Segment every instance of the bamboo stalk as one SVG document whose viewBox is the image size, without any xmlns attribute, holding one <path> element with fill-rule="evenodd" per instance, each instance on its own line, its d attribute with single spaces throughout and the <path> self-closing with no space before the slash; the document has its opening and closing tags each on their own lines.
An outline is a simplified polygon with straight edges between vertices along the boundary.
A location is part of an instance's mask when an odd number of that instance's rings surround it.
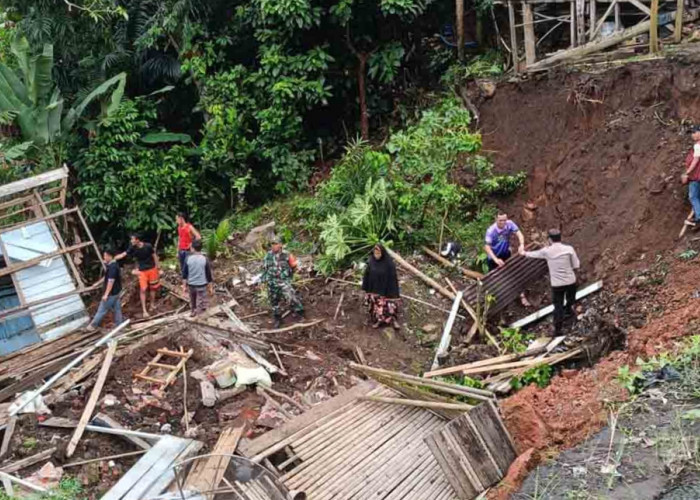
<svg viewBox="0 0 700 500">
<path fill-rule="evenodd" d="M 359 399 L 383 403 L 392 404 L 403 405 L 423 408 L 432 409 L 462 410 L 467 411 L 474 407 L 466 404 L 434 402 L 427 401 L 402 399 L 403 398 L 390 398 L 375 396 L 361 396 Z"/>
</svg>

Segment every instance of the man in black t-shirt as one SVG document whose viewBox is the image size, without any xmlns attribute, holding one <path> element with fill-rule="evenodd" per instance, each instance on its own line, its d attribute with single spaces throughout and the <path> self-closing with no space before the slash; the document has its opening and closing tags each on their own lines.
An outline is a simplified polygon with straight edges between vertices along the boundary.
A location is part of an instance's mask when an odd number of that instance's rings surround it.
<svg viewBox="0 0 700 500">
<path fill-rule="evenodd" d="M 131 243 L 127 250 L 115 256 L 115 260 L 120 260 L 128 256 L 135 258 L 138 264 L 138 270 L 141 304 L 144 318 L 149 317 L 146 299 L 146 291 L 150 289 L 151 309 L 155 308 L 156 297 L 156 293 L 160 288 L 160 275 L 158 257 L 152 245 L 141 240 L 140 236 L 136 235 L 131 235 Z"/>
<path fill-rule="evenodd" d="M 113 311 L 115 325 L 120 325 L 123 321 L 119 295 L 122 289 L 120 268 L 118 262 L 115 260 L 113 251 L 106 249 L 103 254 L 103 258 L 106 268 L 105 278 L 102 297 L 96 313 L 88 328 L 89 331 L 93 331 L 99 327 L 102 320 L 108 311 Z"/>
</svg>

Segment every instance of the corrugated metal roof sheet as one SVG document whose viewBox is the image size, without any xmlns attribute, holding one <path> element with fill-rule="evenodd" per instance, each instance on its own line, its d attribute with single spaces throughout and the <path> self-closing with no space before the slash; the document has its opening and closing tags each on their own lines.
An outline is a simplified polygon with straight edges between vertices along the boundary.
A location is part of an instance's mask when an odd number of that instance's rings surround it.
<svg viewBox="0 0 700 500">
<path fill-rule="evenodd" d="M 76 286 L 68 270 L 63 256 L 47 259 L 36 266 L 18 271 L 15 276 L 27 303 L 47 298 L 75 290 Z M 53 338 L 68 331 L 65 324 L 69 323 L 73 325 L 71 329 L 77 328 L 88 321 L 87 312 L 81 298 L 77 295 L 31 307 L 30 312 L 37 330 L 44 339 Z M 46 222 L 38 222 L 0 235 L 11 261 L 15 260 L 24 261 L 58 250 L 58 246 Z"/>
</svg>

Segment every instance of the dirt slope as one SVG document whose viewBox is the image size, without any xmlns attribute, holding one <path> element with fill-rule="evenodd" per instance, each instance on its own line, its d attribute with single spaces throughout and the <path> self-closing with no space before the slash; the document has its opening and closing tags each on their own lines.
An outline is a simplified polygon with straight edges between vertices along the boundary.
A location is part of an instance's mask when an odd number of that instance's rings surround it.
<svg viewBox="0 0 700 500">
<path fill-rule="evenodd" d="M 700 122 L 699 67 L 685 61 L 636 63 L 600 74 L 564 73 L 523 82 L 500 84 L 494 97 L 481 105 L 484 149 L 491 151 L 498 171 L 527 170 L 529 180 L 517 200 L 505 205 L 512 215 L 530 228 L 562 227 L 565 235 L 578 249 L 590 278 L 599 277 L 630 268 L 646 254 L 647 260 L 657 252 L 673 248 L 683 220 L 690 208 L 684 189 L 678 181 L 685 156 L 692 143 L 684 125 Z M 523 209 L 527 201 L 537 206 L 534 210 Z"/>
</svg>

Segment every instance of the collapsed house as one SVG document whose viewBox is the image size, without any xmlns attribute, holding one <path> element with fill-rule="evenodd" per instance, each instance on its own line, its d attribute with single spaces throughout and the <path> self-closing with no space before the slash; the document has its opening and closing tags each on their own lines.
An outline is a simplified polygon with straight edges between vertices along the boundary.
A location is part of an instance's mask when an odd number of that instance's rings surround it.
<svg viewBox="0 0 700 500">
<path fill-rule="evenodd" d="M 54 339 L 84 326 L 90 318 L 80 295 L 94 290 L 101 285 L 101 280 L 91 285 L 86 285 L 78 267 L 86 259 L 82 252 L 92 246 L 100 263 L 101 257 L 79 207 L 66 208 L 68 170 L 65 166 L 42 174 L 0 186 L 0 320 L 0 355 L 4 355 L 38 342 Z"/>
</svg>

